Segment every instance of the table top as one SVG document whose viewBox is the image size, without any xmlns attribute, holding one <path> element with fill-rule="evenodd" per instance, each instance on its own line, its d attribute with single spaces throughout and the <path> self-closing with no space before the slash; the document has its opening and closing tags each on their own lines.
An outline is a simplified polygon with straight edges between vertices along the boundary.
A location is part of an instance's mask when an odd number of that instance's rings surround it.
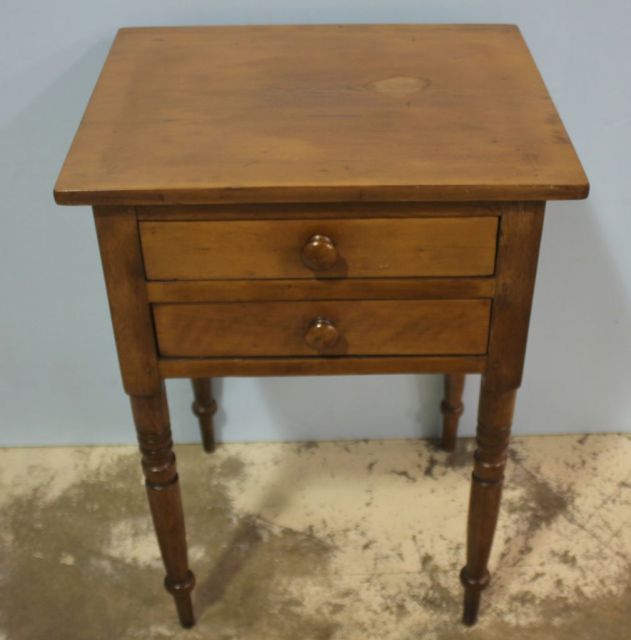
<svg viewBox="0 0 631 640">
<path fill-rule="evenodd" d="M 148 28 L 121 29 L 117 35 L 55 187 L 55 199 L 60 204 L 127 204 L 367 201 L 527 200 L 586 198 L 589 184 L 571 143 L 518 28 L 508 25 L 316 25 L 292 26 Z"/>
</svg>

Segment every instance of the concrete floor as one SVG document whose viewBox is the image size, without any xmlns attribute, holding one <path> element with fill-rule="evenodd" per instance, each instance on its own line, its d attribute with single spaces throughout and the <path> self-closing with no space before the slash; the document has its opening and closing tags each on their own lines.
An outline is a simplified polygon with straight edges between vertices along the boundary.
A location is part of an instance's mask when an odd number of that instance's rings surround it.
<svg viewBox="0 0 631 640">
<path fill-rule="evenodd" d="M 493 584 L 487 592 L 478 626 L 469 631 L 459 624 L 461 592 L 457 577 L 462 561 L 472 442 L 463 440 L 453 456 L 437 451 L 430 442 L 406 441 L 226 445 L 208 457 L 196 446 L 177 447 L 188 527 L 191 561 L 199 582 L 194 596 L 199 624 L 189 632 L 178 628 L 170 599 L 161 588 L 163 574 L 146 507 L 136 451 L 132 447 L 99 448 L 15 449 L 0 451 L 0 640 L 186 639 L 239 640 L 445 640 L 470 639 L 622 640 L 631 636 L 631 437 L 613 435 L 514 439 L 501 518 L 492 560 Z"/>
</svg>

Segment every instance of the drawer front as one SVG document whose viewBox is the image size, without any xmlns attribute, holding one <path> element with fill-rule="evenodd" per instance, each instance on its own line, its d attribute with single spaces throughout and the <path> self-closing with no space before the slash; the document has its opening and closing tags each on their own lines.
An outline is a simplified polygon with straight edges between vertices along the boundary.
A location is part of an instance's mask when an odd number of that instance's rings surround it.
<svg viewBox="0 0 631 640">
<path fill-rule="evenodd" d="M 363 355 L 470 355 L 486 353 L 491 303 L 489 299 L 473 300 L 433 300 L 265 302 L 193 304 L 154 304 L 154 317 L 159 349 L 162 356 L 181 357 Z"/>
<path fill-rule="evenodd" d="M 144 221 L 139 224 L 147 277 L 151 280 L 174 280 L 375 277 L 469 276 L 490 276 L 494 271 L 498 219 L 494 217 L 440 217 L 442 218 L 224 221 Z"/>
</svg>

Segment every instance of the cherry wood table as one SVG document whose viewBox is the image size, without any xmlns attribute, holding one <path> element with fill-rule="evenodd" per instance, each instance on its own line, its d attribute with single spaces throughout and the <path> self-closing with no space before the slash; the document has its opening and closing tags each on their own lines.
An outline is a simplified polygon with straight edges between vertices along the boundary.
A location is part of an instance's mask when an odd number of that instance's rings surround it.
<svg viewBox="0 0 631 640">
<path fill-rule="evenodd" d="M 182 625 L 194 625 L 191 595 L 195 579 L 188 565 L 184 522 L 163 379 L 191 377 L 205 449 L 213 450 L 211 376 L 424 373 L 445 373 L 443 446 L 454 447 L 465 373 L 483 374 L 468 523 L 466 564 L 462 572 L 465 624 L 476 622 L 481 592 L 489 583 L 488 563 L 498 512 L 515 398 L 521 379 L 546 200 L 586 198 L 588 181 L 523 39 L 515 26 L 357 25 L 122 29 L 117 35 L 58 180 L 54 195 L 59 204 L 93 206 L 124 389 L 131 398 L 151 511 L 166 571 L 165 587 L 174 597 Z"/>
</svg>

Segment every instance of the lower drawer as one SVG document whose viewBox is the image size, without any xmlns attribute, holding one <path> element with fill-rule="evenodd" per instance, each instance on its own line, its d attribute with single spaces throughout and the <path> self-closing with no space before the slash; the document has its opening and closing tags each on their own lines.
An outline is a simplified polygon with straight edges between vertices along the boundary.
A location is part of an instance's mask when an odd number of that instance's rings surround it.
<svg viewBox="0 0 631 640">
<path fill-rule="evenodd" d="M 153 307 L 159 352 L 162 356 L 181 357 L 361 355 L 463 355 L 482 354 L 486 353 L 491 304 L 490 299 L 470 300 L 400 300 L 212 303 L 204 304 L 158 304 Z"/>
</svg>

